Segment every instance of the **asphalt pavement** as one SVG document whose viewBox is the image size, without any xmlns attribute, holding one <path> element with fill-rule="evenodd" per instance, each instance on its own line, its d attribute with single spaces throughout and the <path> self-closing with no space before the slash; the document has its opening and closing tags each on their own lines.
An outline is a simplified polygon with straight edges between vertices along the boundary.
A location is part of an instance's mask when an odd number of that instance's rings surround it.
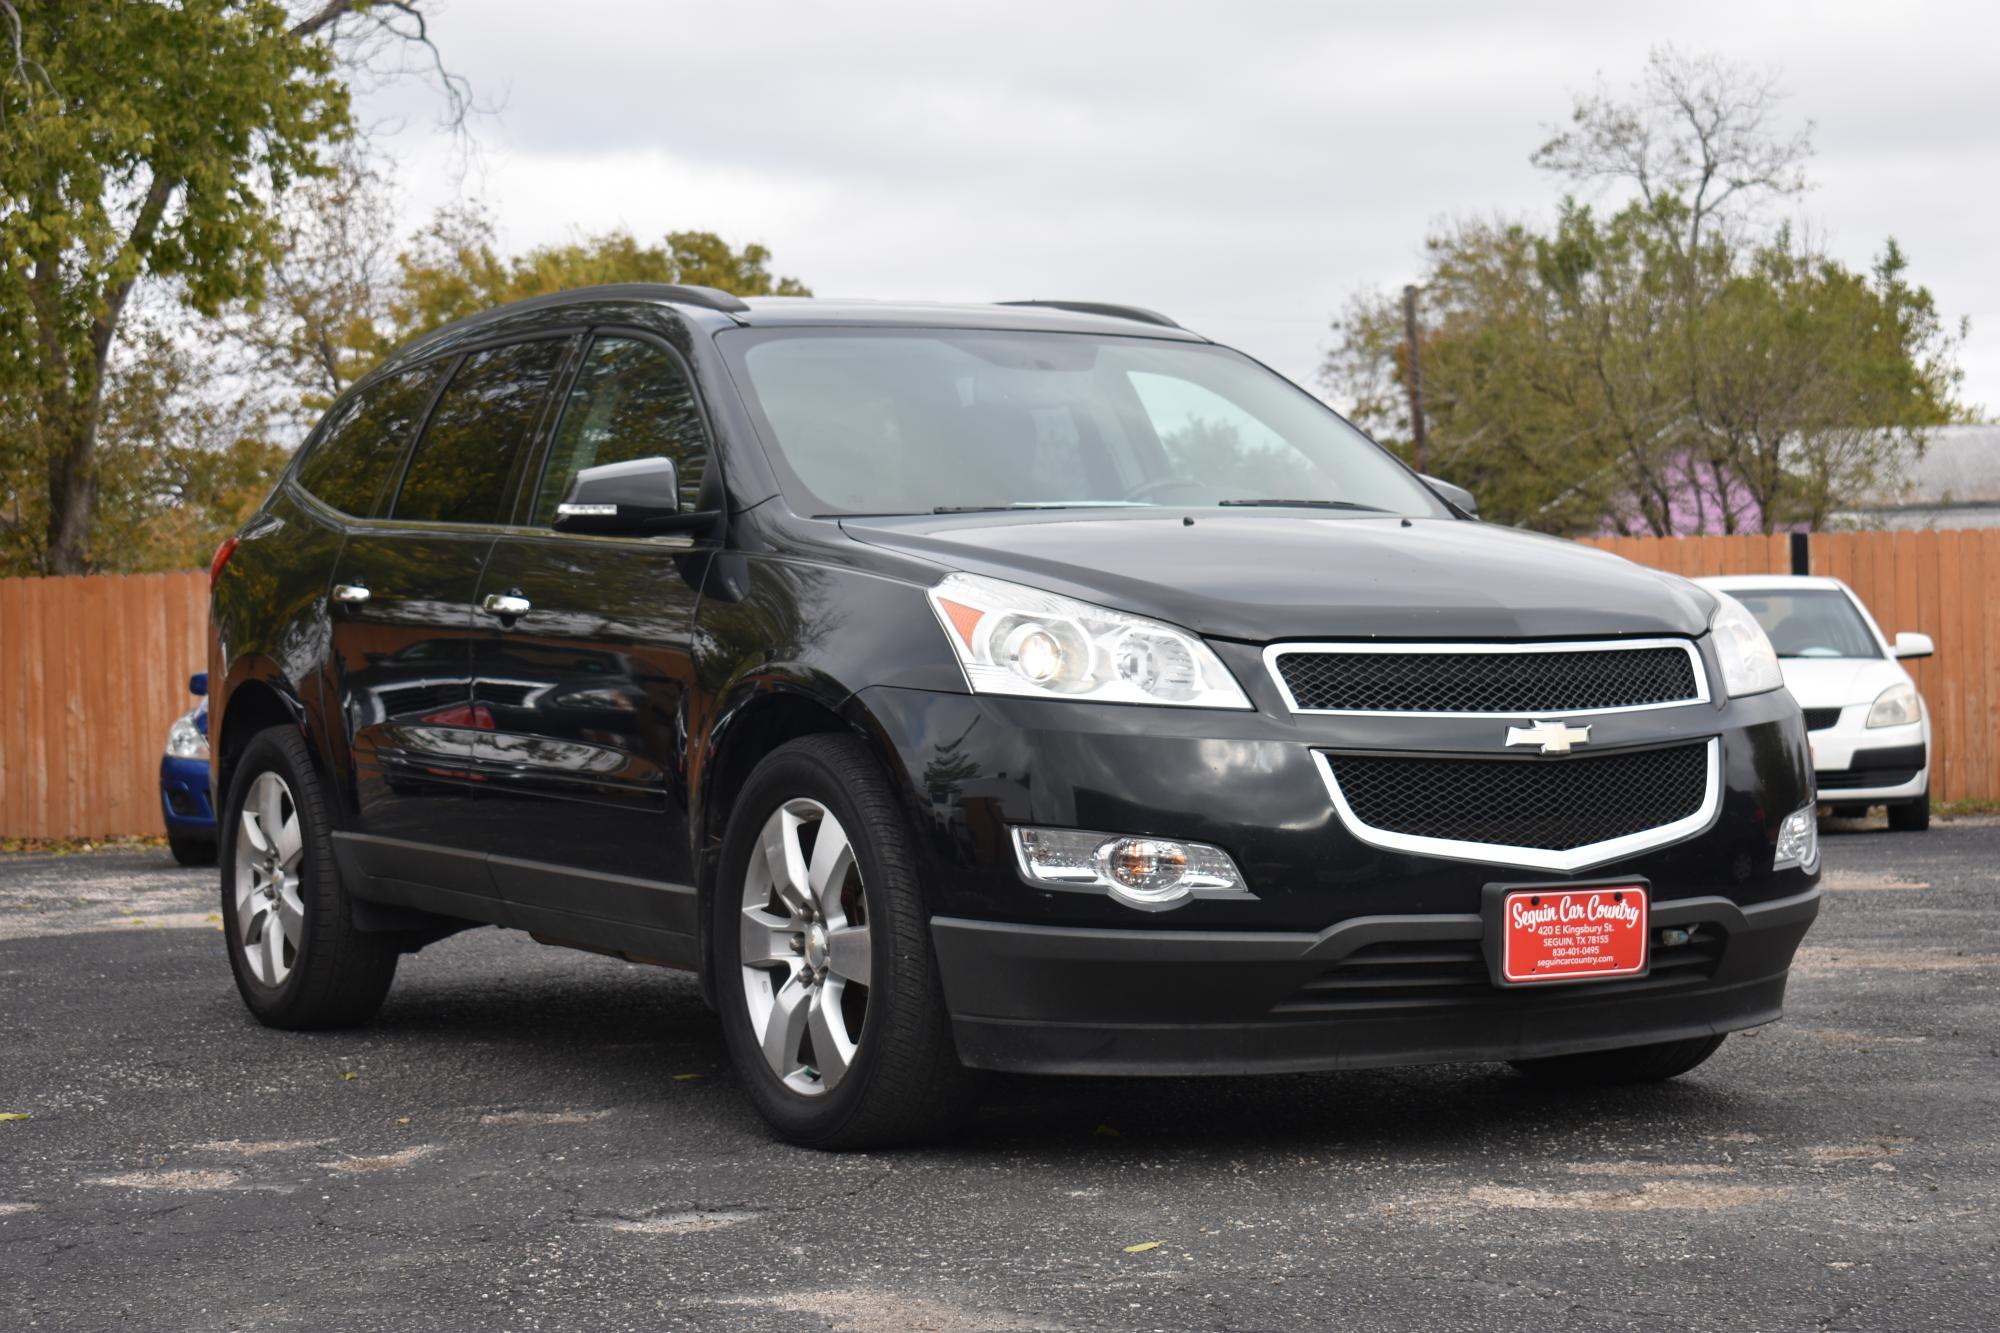
<svg viewBox="0 0 2000 1333">
<path fill-rule="evenodd" d="M 407 960 L 378 1022 L 347 1034 L 290 1034 L 261 1029 L 239 1005 L 223 958 L 214 873 L 177 870 L 162 851 L 0 857 L 0 1114 L 0 1183 L 0 1328 L 84 1330 L 916 1330 L 1993 1329 L 2000 1313 L 2000 820 L 1941 822 L 1922 835 L 1884 832 L 1879 819 L 1827 835 L 1828 902 L 1796 968 L 1785 1021 L 1732 1039 L 1709 1064 L 1673 1085 L 1595 1093 L 1551 1092 L 1494 1065 L 1228 1080 L 995 1080 L 986 1109 L 950 1147 L 835 1157 L 789 1148 L 763 1133 L 727 1066 L 717 1024 L 687 977 L 551 948 L 496 929 L 467 932 Z"/>
</svg>

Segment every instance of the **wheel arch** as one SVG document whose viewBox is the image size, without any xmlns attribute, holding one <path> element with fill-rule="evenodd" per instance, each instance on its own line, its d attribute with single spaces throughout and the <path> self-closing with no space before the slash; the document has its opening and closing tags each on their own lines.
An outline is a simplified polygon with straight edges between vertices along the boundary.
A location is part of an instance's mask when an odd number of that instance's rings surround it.
<svg viewBox="0 0 2000 1333">
<path fill-rule="evenodd" d="M 212 801 L 219 818 L 237 760 L 256 734 L 273 726 L 296 726 L 317 761 L 321 758 L 305 705 L 290 682 L 271 665 L 244 661 L 231 670 L 220 721 L 213 728 L 212 769 Z"/>
<path fill-rule="evenodd" d="M 719 886 L 723 841 L 736 797 L 763 758 L 790 741 L 811 735 L 827 734 L 851 736 L 866 746 L 900 796 L 907 798 L 902 766 L 884 749 L 888 737 L 853 692 L 842 689 L 822 673 L 771 668 L 742 680 L 723 697 L 698 752 L 700 761 L 690 812 L 694 835 L 698 899 L 700 977 L 704 995 L 713 1003 L 714 963 L 711 922 L 713 898 Z"/>
</svg>

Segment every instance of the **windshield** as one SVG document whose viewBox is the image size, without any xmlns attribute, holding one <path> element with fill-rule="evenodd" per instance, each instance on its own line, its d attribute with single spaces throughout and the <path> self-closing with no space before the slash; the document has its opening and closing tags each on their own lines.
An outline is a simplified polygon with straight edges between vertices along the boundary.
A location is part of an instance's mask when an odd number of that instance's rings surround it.
<svg viewBox="0 0 2000 1333">
<path fill-rule="evenodd" d="M 1753 590 L 1730 590 L 1730 594 L 1743 604 L 1765 630 L 1780 658 L 1881 658 L 1881 651 L 1862 616 L 1847 595 L 1835 589 Z"/>
<path fill-rule="evenodd" d="M 993 508 L 1302 504 L 1327 509 L 1443 518 L 1449 512 L 1399 463 L 1311 396 L 1241 355 L 1205 344 L 1088 335 L 970 331 L 813 329 L 737 331 L 721 338 L 796 507 L 817 514 L 898 514 Z"/>
</svg>

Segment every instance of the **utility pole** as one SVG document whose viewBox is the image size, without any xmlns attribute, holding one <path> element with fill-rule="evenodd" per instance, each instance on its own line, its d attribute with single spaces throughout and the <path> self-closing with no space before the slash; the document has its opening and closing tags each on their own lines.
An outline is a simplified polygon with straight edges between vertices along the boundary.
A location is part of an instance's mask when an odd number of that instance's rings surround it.
<svg viewBox="0 0 2000 1333">
<path fill-rule="evenodd" d="M 1413 433 L 1414 467 L 1420 473 L 1424 472 L 1426 455 L 1425 426 L 1422 399 L 1422 382 L 1416 306 L 1418 289 L 1415 285 L 1406 285 L 1403 291 L 1408 375 L 1407 384 Z"/>
</svg>

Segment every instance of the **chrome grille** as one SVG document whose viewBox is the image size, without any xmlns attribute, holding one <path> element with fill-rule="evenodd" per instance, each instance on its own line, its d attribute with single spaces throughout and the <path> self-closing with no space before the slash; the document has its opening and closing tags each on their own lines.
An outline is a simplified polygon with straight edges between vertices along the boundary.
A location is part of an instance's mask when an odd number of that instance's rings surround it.
<svg viewBox="0 0 2000 1333">
<path fill-rule="evenodd" d="M 1695 814 L 1704 803 L 1707 773 L 1705 744 L 1550 760 L 1525 760 L 1329 755 L 1329 761 L 1348 804 L 1362 823 L 1377 829 L 1453 841 L 1566 851 L 1670 824 Z"/>
<path fill-rule="evenodd" d="M 1705 701 L 1708 696 L 1694 645 L 1682 639 L 1619 643 L 1438 645 L 1280 644 L 1266 651 L 1267 661 L 1294 712 L 1518 716 L 1634 710 Z"/>
</svg>

